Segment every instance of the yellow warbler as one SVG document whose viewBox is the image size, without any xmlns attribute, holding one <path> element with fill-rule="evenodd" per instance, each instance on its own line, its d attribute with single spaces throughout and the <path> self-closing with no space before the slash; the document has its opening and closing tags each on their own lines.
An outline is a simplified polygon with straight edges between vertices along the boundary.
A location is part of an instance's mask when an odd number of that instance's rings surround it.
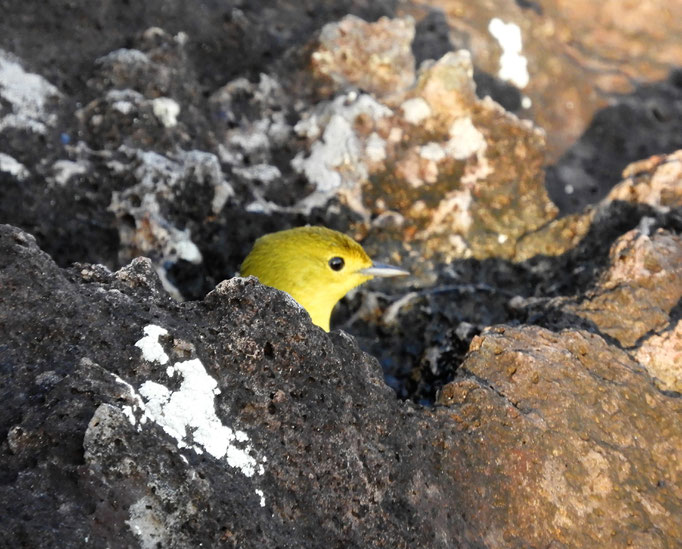
<svg viewBox="0 0 682 549">
<path fill-rule="evenodd" d="M 349 237 L 339 232 L 322 227 L 299 227 L 266 235 L 257 239 L 251 251 L 241 266 L 241 276 L 257 276 L 260 282 L 288 293 L 309 313 L 313 323 L 328 332 L 332 308 L 349 290 L 375 277 L 391 277 L 408 275 L 407 271 L 392 266 L 373 263 L 361 246 Z"/>
</svg>

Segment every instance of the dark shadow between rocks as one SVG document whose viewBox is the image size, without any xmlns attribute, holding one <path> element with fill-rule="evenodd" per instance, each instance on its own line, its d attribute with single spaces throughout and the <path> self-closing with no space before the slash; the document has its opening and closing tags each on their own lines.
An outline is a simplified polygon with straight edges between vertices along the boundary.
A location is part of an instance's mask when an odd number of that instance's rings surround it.
<svg viewBox="0 0 682 549">
<path fill-rule="evenodd" d="M 622 170 L 630 163 L 657 154 L 669 153 L 682 148 L 682 68 L 671 72 L 667 79 L 656 83 L 639 85 L 632 94 L 614 97 L 615 104 L 596 113 L 590 125 L 577 142 L 553 165 L 547 168 L 546 186 L 550 197 L 564 215 L 579 211 L 603 198 L 614 185 L 620 181 Z"/>
<path fill-rule="evenodd" d="M 395 390 L 399 398 L 427 405 L 433 403 L 440 388 L 453 379 L 468 350 L 472 339 L 487 327 L 495 325 L 537 325 L 554 332 L 570 329 L 580 329 L 600 336 L 611 345 L 621 348 L 617 340 L 601 331 L 593 322 L 561 309 L 561 298 L 578 301 L 597 286 L 598 279 L 609 264 L 609 251 L 614 242 L 625 233 L 639 226 L 646 217 L 646 228 L 652 233 L 660 228 L 682 233 L 682 218 L 679 211 L 661 213 L 648 206 L 617 201 L 608 204 L 598 211 L 588 233 L 575 248 L 557 257 L 537 256 L 521 263 L 498 259 L 477 260 L 469 259 L 441 265 L 437 283 L 431 288 L 412 289 L 414 296 L 403 306 L 390 324 L 382 324 L 381 318 L 362 316 L 362 310 L 372 308 L 366 300 L 379 300 L 374 305 L 385 312 L 408 293 L 384 295 L 361 292 L 341 302 L 334 315 L 332 325 L 346 330 L 355 336 L 363 350 L 377 357 L 382 366 L 387 384 Z M 670 315 L 680 314 L 679 305 Z"/>
</svg>

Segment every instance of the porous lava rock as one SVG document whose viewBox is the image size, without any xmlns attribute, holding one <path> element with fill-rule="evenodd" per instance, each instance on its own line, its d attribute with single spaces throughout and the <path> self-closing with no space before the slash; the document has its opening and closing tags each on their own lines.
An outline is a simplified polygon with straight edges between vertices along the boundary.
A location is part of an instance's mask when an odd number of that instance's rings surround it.
<svg viewBox="0 0 682 549">
<path fill-rule="evenodd" d="M 0 546 L 186 547 L 190 546 L 299 547 L 674 546 L 680 534 L 680 360 L 681 166 L 680 147 L 679 9 L 654 0 L 624 8 L 616 2 L 571 8 L 562 0 L 476 3 L 448 0 L 417 5 L 389 0 L 193 3 L 164 0 L 136 3 L 24 2 L 9 0 L 0 9 L 0 223 L 12 224 L 0 230 Z M 410 268 L 410 279 L 365 284 L 338 306 L 331 324 L 349 332 L 322 333 L 286 295 L 234 276 L 254 240 L 267 232 L 307 224 L 323 224 L 359 239 L 373 258 Z"/>
<path fill-rule="evenodd" d="M 204 301 L 178 304 L 165 293 L 148 260 L 140 259 L 114 273 L 102 267 L 83 264 L 61 271 L 30 235 L 2 225 L 0 241 L 0 310 L 2 379 L 0 525 L 4 538 L 19 547 L 150 547 L 225 546 L 238 547 L 293 546 L 321 547 L 344 546 L 446 547 L 465 540 L 463 523 L 455 509 L 455 486 L 438 466 L 438 456 L 431 449 L 434 418 L 421 418 L 411 403 L 401 403 L 384 383 L 377 360 L 361 352 L 351 337 L 341 333 L 328 334 L 311 324 L 308 315 L 285 294 L 259 285 L 254 279 L 234 279 L 220 284 Z"/>
<path fill-rule="evenodd" d="M 3 533 L 21 545 L 37 547 L 217 545 L 260 547 L 264 545 L 375 547 L 438 547 L 496 545 L 603 544 L 663 547 L 678 536 L 682 435 L 679 397 L 662 393 L 644 368 L 598 334 L 575 330 L 551 331 L 541 327 L 491 328 L 475 339 L 457 377 L 442 390 L 437 407 L 427 410 L 399 400 L 384 382 L 379 364 L 343 332 L 326 333 L 311 324 L 308 315 L 284 294 L 246 278 L 224 281 L 201 302 L 176 303 L 164 290 L 149 261 L 141 258 L 113 274 L 105 267 L 79 264 L 62 271 L 25 232 L 3 225 L 0 234 L 0 310 L 3 413 L 0 417 L 2 474 L 0 497 Z"/>
<path fill-rule="evenodd" d="M 525 547 L 559 546 L 572 547 L 668 547 L 680 534 L 679 513 L 682 492 L 680 454 L 682 450 L 682 403 L 678 397 L 665 395 L 656 388 L 646 371 L 626 354 L 593 333 L 570 329 L 557 332 L 528 326 L 516 328 L 496 327 L 475 338 L 461 371 L 462 378 L 444 387 L 439 401 L 449 407 L 439 412 L 448 416 L 462 433 L 466 433 L 466 443 L 455 438 L 443 443 L 448 457 L 446 468 L 468 498 L 462 511 L 481 528 L 486 546 Z"/>
</svg>

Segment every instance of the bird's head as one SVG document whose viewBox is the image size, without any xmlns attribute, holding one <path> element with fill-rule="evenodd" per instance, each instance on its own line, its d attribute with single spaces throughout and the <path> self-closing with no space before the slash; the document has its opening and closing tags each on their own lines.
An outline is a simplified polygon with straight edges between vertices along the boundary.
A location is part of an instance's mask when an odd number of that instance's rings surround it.
<svg viewBox="0 0 682 549">
<path fill-rule="evenodd" d="M 266 235 L 257 240 L 252 250 L 242 264 L 241 272 L 243 276 L 256 275 L 261 283 L 274 287 L 288 293 L 309 312 L 314 323 L 328 331 L 332 308 L 348 291 L 377 276 L 401 276 L 409 273 L 391 266 L 374 264 L 360 245 L 344 234 L 322 227 L 300 227 Z"/>
</svg>

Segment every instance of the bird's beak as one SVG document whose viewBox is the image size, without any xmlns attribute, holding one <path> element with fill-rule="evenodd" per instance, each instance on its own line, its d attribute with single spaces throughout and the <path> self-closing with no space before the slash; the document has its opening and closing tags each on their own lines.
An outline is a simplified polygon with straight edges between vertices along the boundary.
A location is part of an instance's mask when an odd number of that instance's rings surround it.
<svg viewBox="0 0 682 549">
<path fill-rule="evenodd" d="M 409 272 L 400 268 L 390 265 L 377 263 L 373 263 L 373 266 L 357 271 L 360 273 L 366 275 L 378 277 L 393 277 L 406 276 L 410 274 Z"/>
</svg>

